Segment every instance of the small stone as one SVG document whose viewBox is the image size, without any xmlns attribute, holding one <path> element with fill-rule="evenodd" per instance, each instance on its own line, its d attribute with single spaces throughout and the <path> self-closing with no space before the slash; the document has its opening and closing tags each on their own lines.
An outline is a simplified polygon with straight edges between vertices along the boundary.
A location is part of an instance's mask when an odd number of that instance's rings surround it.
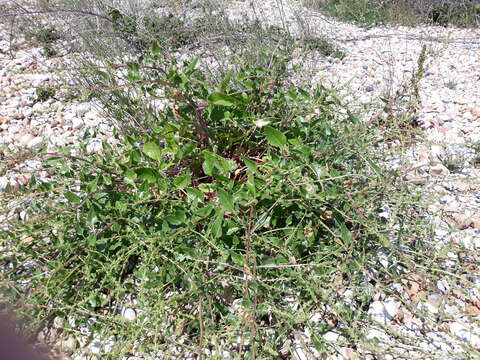
<svg viewBox="0 0 480 360">
<path fill-rule="evenodd" d="M 72 118 L 71 121 L 73 130 L 74 129 L 79 129 L 83 127 L 84 125 L 84 123 L 82 119 L 78 118 Z"/>
<path fill-rule="evenodd" d="M 121 312 L 121 316 L 127 320 L 130 321 L 136 320 L 137 314 L 135 310 L 131 308 L 123 308 Z"/>
<path fill-rule="evenodd" d="M 31 134 L 27 133 L 22 135 L 21 135 L 19 139 L 18 138 L 18 143 L 22 146 L 28 146 L 31 140 L 32 141 L 35 137 Z"/>
<path fill-rule="evenodd" d="M 447 282 L 443 280 L 438 280 L 436 284 L 437 289 L 444 293 L 446 293 L 449 288 L 450 288 Z"/>
<path fill-rule="evenodd" d="M 66 339 L 62 340 L 60 344 L 62 348 L 70 350 L 75 350 L 78 346 L 78 342 L 75 337 L 71 336 Z"/>
<path fill-rule="evenodd" d="M 60 317 L 57 316 L 53 321 L 53 327 L 59 329 L 57 328 L 62 328 L 64 324 L 64 319 Z M 33 238 L 32 239 L 33 241 Z"/>
<path fill-rule="evenodd" d="M 11 115 L 12 118 L 16 120 L 23 120 L 25 117 L 26 116 L 20 113 L 15 113 Z"/>
<path fill-rule="evenodd" d="M 416 185 L 423 185 L 429 182 L 427 177 L 420 176 L 416 176 L 413 174 L 408 174 L 404 176 L 404 180 L 412 183 Z"/>
<path fill-rule="evenodd" d="M 477 216 L 472 218 L 472 224 L 471 224 L 474 229 L 480 230 L 480 216 Z"/>
<path fill-rule="evenodd" d="M 30 148 L 38 148 L 42 146 L 44 141 L 43 137 L 42 137 L 38 136 L 40 137 L 35 137 L 29 142 L 27 146 Z"/>
<path fill-rule="evenodd" d="M 392 320 L 398 312 L 398 303 L 391 299 L 388 299 L 384 301 L 373 301 L 370 305 L 368 312 L 372 317 L 375 320 L 386 325 L 388 321 Z"/>
<path fill-rule="evenodd" d="M 22 221 L 24 221 L 28 219 L 28 215 L 26 211 L 22 210 L 21 212 L 20 210 L 19 217 Z"/>
<path fill-rule="evenodd" d="M 431 166 L 429 172 L 431 173 L 429 174 L 439 175 L 443 175 L 445 176 L 450 174 L 450 171 L 444 166 L 440 164 L 436 164 L 438 165 Z"/>
<path fill-rule="evenodd" d="M 480 315 L 480 306 L 477 304 L 469 304 L 466 306 L 466 310 L 467 314 L 472 315 Z"/>
<path fill-rule="evenodd" d="M 83 117 L 86 113 L 90 111 L 90 107 L 92 107 L 88 104 L 80 104 L 76 109 L 76 115 L 79 117 Z"/>
<path fill-rule="evenodd" d="M 22 240 L 22 244 L 27 245 L 27 246 L 33 243 L 35 239 L 32 237 L 26 237 L 26 238 Z"/>
<path fill-rule="evenodd" d="M 9 182 L 8 178 L 6 176 L 2 176 L 1 178 L 0 176 L 0 191 L 4 191 L 7 186 L 8 186 Z"/>
<path fill-rule="evenodd" d="M 367 86 L 365 89 L 365 91 L 370 92 L 374 91 L 374 88 L 371 86 Z"/>
<path fill-rule="evenodd" d="M 439 308 L 443 302 L 443 297 L 439 294 L 430 294 L 427 298 L 428 303 L 437 308 Z"/>
<path fill-rule="evenodd" d="M 32 175 L 30 174 L 26 174 L 19 176 L 17 179 L 17 181 L 20 185 L 25 186 L 30 182 Z"/>
</svg>

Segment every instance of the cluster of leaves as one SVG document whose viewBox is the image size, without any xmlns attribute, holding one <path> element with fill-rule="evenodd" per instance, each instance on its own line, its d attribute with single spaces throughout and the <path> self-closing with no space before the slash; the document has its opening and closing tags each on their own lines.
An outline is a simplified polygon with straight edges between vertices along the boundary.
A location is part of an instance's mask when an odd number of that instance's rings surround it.
<svg viewBox="0 0 480 360">
<path fill-rule="evenodd" d="M 291 47 L 295 40 L 284 28 L 273 26 L 264 26 L 258 21 L 249 22 L 242 24 L 230 23 L 227 16 L 218 16 L 214 18 L 203 16 L 188 22 L 178 15 L 170 14 L 158 17 L 147 14 L 141 17 L 125 14 L 117 8 L 110 7 L 106 9 L 105 13 L 113 22 L 113 29 L 119 37 L 128 39 L 129 43 L 134 45 L 139 54 L 143 54 L 153 42 L 157 43 L 164 52 L 175 51 L 185 47 L 201 47 L 206 45 L 223 44 L 237 49 L 240 43 L 246 43 L 257 37 L 258 44 L 273 44 L 289 42 Z M 330 56 L 341 59 L 346 55 L 325 38 L 309 35 L 304 36 L 300 44 L 306 51 L 317 51 L 323 56 Z"/>
<path fill-rule="evenodd" d="M 478 26 L 480 23 L 480 3 L 477 1 L 439 1 L 431 5 L 426 12 L 429 20 L 434 24 L 445 26 L 449 24 L 453 24 L 467 27 L 470 26 Z"/>
<path fill-rule="evenodd" d="M 216 30 L 210 26 L 213 24 L 208 24 L 202 19 L 196 21 L 192 24 L 188 24 L 178 16 L 171 14 L 165 15 L 160 17 L 156 16 L 146 15 L 140 18 L 134 14 L 125 14 L 117 8 L 109 7 L 105 13 L 113 22 L 113 29 L 119 36 L 128 39 L 135 46 L 137 51 L 143 53 L 154 39 L 158 44 L 161 40 L 160 46 L 165 49 L 171 50 L 175 50 L 181 47 L 192 43 L 198 40 L 200 34 L 206 30 L 202 28 L 209 27 L 210 33 Z"/>
<path fill-rule="evenodd" d="M 324 56 L 329 56 L 335 58 L 342 59 L 347 55 L 343 51 L 339 50 L 334 44 L 325 39 L 320 39 L 308 37 L 303 40 L 303 44 L 307 49 L 311 50 L 315 50 Z"/>
<path fill-rule="evenodd" d="M 56 89 L 51 87 L 40 87 L 36 89 L 36 97 L 35 102 L 42 102 L 55 97 L 56 93 Z"/>
<path fill-rule="evenodd" d="M 387 200 L 388 185 L 394 180 L 374 164 L 367 149 L 368 137 L 365 131 L 349 136 L 352 129 L 362 129 L 362 123 L 352 114 L 338 115 L 340 106 L 332 93 L 324 87 L 306 88 L 293 87 L 283 81 L 284 68 L 247 67 L 236 73 L 230 71 L 220 84 L 209 83 L 196 58 L 184 66 L 163 63 L 158 45 L 153 44 L 143 62 L 132 62 L 125 66 L 111 65 L 111 71 L 98 70 L 91 76 L 108 90 L 97 94 L 120 126 L 122 144 L 113 148 L 105 142 L 102 154 L 75 157 L 65 154 L 43 154 L 45 167 L 57 176 L 56 180 L 32 184 L 28 193 L 31 216 L 29 221 L 13 221 L 2 236 L 14 248 L 12 278 L 28 278 L 28 285 L 10 286 L 10 297 L 16 298 L 22 314 L 33 319 L 49 319 L 56 315 L 68 314 L 83 322 L 93 316 L 118 336 L 126 325 L 116 316 L 115 307 L 129 294 L 135 294 L 139 308 L 148 310 L 138 319 L 141 329 L 154 329 L 144 336 L 144 348 L 169 354 L 171 343 L 178 341 L 174 356 L 180 351 L 201 353 L 205 348 L 229 350 L 246 356 L 279 356 L 297 331 L 309 327 L 314 335 L 313 343 L 320 353 L 329 345 L 321 336 L 341 321 L 351 326 L 343 331 L 353 344 L 357 341 L 354 329 L 361 324 L 362 310 L 370 299 L 369 295 L 356 291 L 358 309 L 335 304 L 331 279 L 346 284 L 362 276 L 366 260 L 388 244 L 382 234 L 386 227 L 375 216 L 379 204 Z M 328 303 L 331 310 L 320 322 L 310 321 L 311 314 L 324 308 Z M 26 259 L 37 265 L 24 270 Z M 292 300 L 300 307 L 292 315 Z"/>
<path fill-rule="evenodd" d="M 28 35 L 32 38 L 43 47 L 43 51 L 46 57 L 53 57 L 57 55 L 57 52 L 54 46 L 54 43 L 61 38 L 60 34 L 54 26 L 50 25 L 31 32 Z"/>
</svg>

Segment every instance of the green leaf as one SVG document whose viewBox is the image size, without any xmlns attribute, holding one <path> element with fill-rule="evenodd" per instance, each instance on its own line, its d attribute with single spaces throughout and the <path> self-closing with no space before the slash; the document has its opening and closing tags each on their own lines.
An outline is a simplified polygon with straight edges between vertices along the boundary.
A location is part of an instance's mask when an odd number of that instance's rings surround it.
<svg viewBox="0 0 480 360">
<path fill-rule="evenodd" d="M 145 154 L 146 155 L 151 158 L 158 161 L 161 161 L 161 157 L 162 153 L 158 145 L 154 142 L 149 142 L 145 144 L 143 150 Z"/>
<path fill-rule="evenodd" d="M 217 195 L 219 199 L 221 207 L 226 211 L 233 212 L 235 211 L 234 204 L 234 200 L 232 195 L 221 189 L 217 190 Z"/>
<path fill-rule="evenodd" d="M 217 238 L 221 237 L 222 233 L 223 214 L 224 213 L 220 213 L 212 225 L 211 229 L 211 233 L 213 237 Z"/>
<path fill-rule="evenodd" d="M 283 133 L 278 130 L 268 126 L 267 125 L 264 129 L 264 131 L 265 135 L 269 144 L 273 146 L 280 147 L 286 145 L 287 141 L 286 137 Z"/>
<path fill-rule="evenodd" d="M 99 70 L 95 70 L 94 73 L 100 76 L 105 80 L 108 80 L 109 78 L 109 74 L 107 72 Z"/>
<path fill-rule="evenodd" d="M 199 62 L 200 58 L 199 57 L 195 57 L 188 65 L 186 69 L 188 73 L 189 72 L 193 72 L 192 71 L 197 69 L 198 67 Z"/>
<path fill-rule="evenodd" d="M 211 104 L 222 106 L 231 106 L 235 104 L 235 98 L 229 95 L 217 92 L 213 92 L 208 98 Z"/>
<path fill-rule="evenodd" d="M 226 235 L 231 235 L 235 233 L 240 230 L 240 228 L 236 226 L 228 228 L 227 233 L 226 231 Z"/>
<path fill-rule="evenodd" d="M 134 171 L 142 180 L 145 180 L 150 183 L 155 183 L 160 176 L 158 172 L 155 170 L 151 168 L 140 168 Z"/>
<path fill-rule="evenodd" d="M 229 173 L 237 168 L 235 161 L 228 159 L 226 159 L 220 156 L 216 156 L 216 164 L 218 169 L 222 171 L 222 173 Z"/>
<path fill-rule="evenodd" d="M 157 42 L 155 41 L 153 41 L 150 45 L 150 51 L 153 56 L 159 56 L 161 50 Z"/>
<path fill-rule="evenodd" d="M 189 188 L 186 190 L 188 195 L 195 200 L 200 201 L 202 202 L 204 199 L 204 193 L 197 189 L 191 188 Z"/>
<path fill-rule="evenodd" d="M 81 200 L 81 198 L 75 194 L 71 192 L 68 191 L 64 193 L 64 196 L 72 203 L 79 203 Z"/>
<path fill-rule="evenodd" d="M 370 160 L 370 159 L 367 158 L 367 161 L 372 168 L 377 174 L 377 175 L 381 176 L 383 175 L 382 172 L 381 168 Z"/>
<path fill-rule="evenodd" d="M 246 182 L 246 186 L 249 191 L 250 191 L 251 195 L 255 198 L 257 194 L 256 193 L 256 189 L 255 182 L 254 178 L 252 174 L 248 174 L 248 177 Z"/>
<path fill-rule="evenodd" d="M 92 227 L 98 220 L 97 214 L 93 208 L 91 208 L 88 213 L 87 216 L 86 221 L 87 225 L 88 225 Z"/>
<path fill-rule="evenodd" d="M 181 189 L 183 189 L 188 186 L 191 182 L 190 176 L 188 175 L 184 175 L 178 177 L 173 180 L 174 185 Z"/>
<path fill-rule="evenodd" d="M 221 89 L 225 89 L 230 81 L 234 72 L 233 71 L 231 68 L 227 73 L 225 77 L 220 86 Z"/>
<path fill-rule="evenodd" d="M 214 157 L 207 154 L 202 165 L 202 168 L 205 174 L 209 176 L 212 176 L 213 174 L 213 170 L 215 166 L 216 160 Z"/>
<path fill-rule="evenodd" d="M 243 266 L 244 264 L 244 257 L 240 254 L 233 252 L 235 251 L 230 251 L 230 255 L 234 263 L 239 266 Z"/>
<path fill-rule="evenodd" d="M 257 165 L 254 161 L 250 160 L 249 159 L 244 157 L 243 160 L 245 164 L 250 172 L 255 173 L 257 172 Z"/>
<path fill-rule="evenodd" d="M 166 220 L 171 224 L 174 225 L 180 225 L 184 223 L 186 218 L 186 214 L 185 211 L 177 210 L 174 214 L 166 216 L 165 219 Z"/>
<path fill-rule="evenodd" d="M 131 170 L 126 170 L 124 174 L 124 181 L 129 184 L 134 184 L 137 177 L 137 174 Z"/>
<path fill-rule="evenodd" d="M 97 241 L 97 239 L 96 234 L 91 233 L 86 239 L 86 242 L 88 246 L 92 247 L 96 245 Z"/>
<path fill-rule="evenodd" d="M 97 190 L 98 182 L 98 177 L 96 177 L 96 178 L 88 183 L 86 188 L 89 193 L 95 192 Z"/>
</svg>

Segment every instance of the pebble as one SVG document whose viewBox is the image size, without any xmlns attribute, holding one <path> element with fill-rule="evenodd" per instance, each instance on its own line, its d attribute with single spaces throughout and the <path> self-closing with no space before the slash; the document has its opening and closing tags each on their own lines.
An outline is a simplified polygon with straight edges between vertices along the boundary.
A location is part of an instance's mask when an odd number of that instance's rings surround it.
<svg viewBox="0 0 480 360">
<path fill-rule="evenodd" d="M 387 323 L 393 319 L 398 312 L 399 308 L 398 302 L 392 299 L 387 299 L 383 301 L 375 301 L 371 303 L 369 308 L 368 313 L 373 319 L 384 324 L 382 325 L 387 325 Z"/>
<path fill-rule="evenodd" d="M 450 174 L 450 171 L 444 166 L 440 164 L 430 167 L 429 173 L 435 175 L 441 175 L 446 176 Z"/>
<path fill-rule="evenodd" d="M 44 142 L 44 138 L 40 136 L 36 137 L 35 137 L 30 140 L 27 145 L 30 148 L 38 148 L 42 146 Z"/>
<path fill-rule="evenodd" d="M 137 315 L 137 313 L 135 309 L 129 308 L 122 308 L 120 313 L 122 317 L 129 321 L 132 321 L 136 319 Z"/>
<path fill-rule="evenodd" d="M 74 336 L 69 336 L 69 337 L 65 339 L 60 342 L 60 347 L 64 349 L 65 350 L 73 351 L 74 350 L 78 347 L 79 344 L 77 340 Z"/>
</svg>

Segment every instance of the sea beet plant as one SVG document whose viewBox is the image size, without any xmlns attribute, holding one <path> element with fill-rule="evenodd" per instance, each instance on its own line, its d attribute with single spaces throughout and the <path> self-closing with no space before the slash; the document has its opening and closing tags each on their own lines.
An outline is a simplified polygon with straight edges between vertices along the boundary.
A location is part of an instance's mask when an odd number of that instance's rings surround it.
<svg viewBox="0 0 480 360">
<path fill-rule="evenodd" d="M 210 83 L 196 58 L 184 63 L 165 63 L 155 42 L 141 62 L 112 62 L 89 71 L 92 95 L 100 99 L 116 124 L 115 136 L 120 144 L 113 147 L 105 143 L 101 154 L 87 153 L 85 143 L 79 154 L 39 152 L 33 155 L 42 158 L 44 168 L 54 176 L 48 181 L 32 180 L 28 191 L 2 195 L 15 197 L 27 214 L 19 218 L 11 215 L 2 235 L 4 245 L 13 249 L 6 260 L 9 265 L 1 291 L 14 303 L 19 319 L 28 320 L 30 330 L 41 329 L 56 316 L 70 316 L 64 331 L 74 332 L 83 324 L 90 324 L 107 339 L 114 335 L 117 345 L 104 358 L 131 354 L 134 350 L 167 358 L 196 353 L 201 358 L 206 352 L 221 359 L 225 351 L 241 358 L 279 357 L 291 354 L 294 339 L 307 328 L 310 332 L 310 352 L 324 353 L 332 345 L 321 335 L 333 329 L 341 333 L 347 343 L 358 343 L 366 307 L 372 296 L 366 288 L 352 287 L 354 302 L 345 306 L 339 292 L 363 279 L 364 270 L 379 266 L 373 259 L 378 250 L 388 254 L 390 246 L 384 235 L 387 225 L 376 217 L 380 204 L 390 201 L 387 195 L 395 176 L 380 169 L 368 149 L 369 128 L 349 112 L 343 110 L 333 93 L 321 86 L 304 88 L 291 86 L 284 76 L 286 63 L 276 54 L 268 54 L 272 67 L 248 67 L 227 74 L 221 83 Z M 135 327 L 119 316 L 122 305 L 136 309 Z M 411 234 L 402 242 L 405 246 L 416 238 Z M 135 350 L 133 338 L 142 345 Z M 382 277 L 382 269 L 378 269 L 378 282 Z"/>
</svg>

